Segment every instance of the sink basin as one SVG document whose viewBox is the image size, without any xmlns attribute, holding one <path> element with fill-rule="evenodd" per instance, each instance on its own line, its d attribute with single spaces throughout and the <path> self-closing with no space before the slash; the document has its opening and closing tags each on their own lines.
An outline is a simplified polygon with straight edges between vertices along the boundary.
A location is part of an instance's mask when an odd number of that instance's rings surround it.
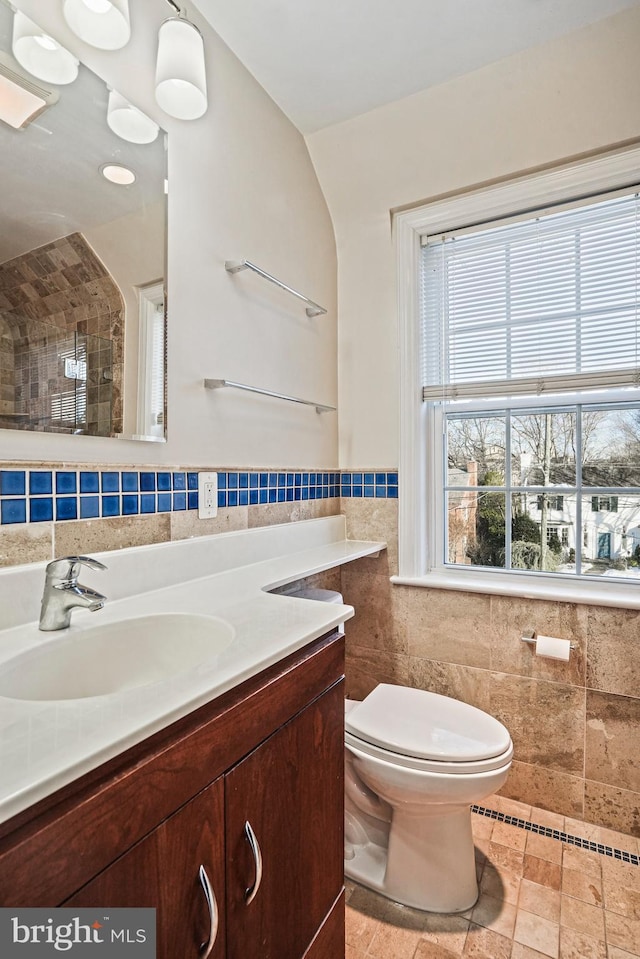
<svg viewBox="0 0 640 959">
<path fill-rule="evenodd" d="M 17 656 L 0 665 L 0 696 L 21 700 L 56 701 L 109 695 L 129 689 L 163 682 L 213 658 L 233 641 L 235 630 L 230 624 L 217 617 L 184 613 L 166 613 L 137 617 L 89 628 L 73 629 Z"/>
</svg>

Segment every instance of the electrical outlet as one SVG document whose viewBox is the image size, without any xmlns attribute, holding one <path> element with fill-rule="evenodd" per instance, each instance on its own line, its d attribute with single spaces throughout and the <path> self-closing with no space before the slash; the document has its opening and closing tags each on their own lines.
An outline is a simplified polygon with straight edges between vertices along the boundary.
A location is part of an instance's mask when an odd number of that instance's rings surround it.
<svg viewBox="0 0 640 959">
<path fill-rule="evenodd" d="M 200 519 L 212 518 L 217 515 L 217 499 L 218 485 L 216 472 L 198 472 L 198 515 Z"/>
</svg>

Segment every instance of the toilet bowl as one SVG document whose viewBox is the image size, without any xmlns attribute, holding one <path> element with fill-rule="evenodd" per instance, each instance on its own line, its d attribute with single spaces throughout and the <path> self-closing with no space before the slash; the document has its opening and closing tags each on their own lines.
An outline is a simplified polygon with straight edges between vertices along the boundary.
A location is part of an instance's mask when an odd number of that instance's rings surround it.
<svg viewBox="0 0 640 959">
<path fill-rule="evenodd" d="M 504 785 L 511 765 L 513 748 L 508 731 L 502 724 L 479 709 L 450 698 L 422 690 L 382 683 L 361 702 L 347 700 L 345 722 L 345 875 L 397 902 L 427 911 L 453 913 L 468 910 L 478 897 L 470 808 Z"/>
<path fill-rule="evenodd" d="M 508 731 L 499 721 L 473 706 L 432 692 L 396 685 L 380 684 L 361 702 L 347 700 L 345 714 L 345 875 L 401 904 L 428 911 L 446 913 L 464 912 L 476 903 L 478 895 L 470 808 L 500 788 L 507 779 L 514 749 Z M 342 595 L 331 590 L 292 590 L 291 594 L 301 598 L 342 603 Z"/>
</svg>

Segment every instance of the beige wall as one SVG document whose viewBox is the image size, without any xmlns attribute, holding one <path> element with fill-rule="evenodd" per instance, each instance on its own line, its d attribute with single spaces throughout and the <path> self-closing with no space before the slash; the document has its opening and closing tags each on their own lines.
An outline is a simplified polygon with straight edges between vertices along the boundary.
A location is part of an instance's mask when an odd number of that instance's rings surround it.
<svg viewBox="0 0 640 959">
<path fill-rule="evenodd" d="M 338 251 L 340 439 L 340 464 L 343 469 L 398 465 L 398 373 L 394 261 L 390 211 L 439 196 L 610 147 L 640 136 L 640 6 L 635 8 L 556 41 L 509 58 L 461 78 L 313 134 L 306 139 L 333 218 Z"/>
<path fill-rule="evenodd" d="M 580 32 L 310 136 L 307 142 L 333 217 L 338 251 L 340 435 L 341 469 L 390 468 L 398 464 L 398 372 L 392 210 L 620 144 L 640 137 L 640 7 Z M 640 669 L 638 662 L 640 615 L 633 611 L 397 586 L 388 582 L 397 558 L 397 501 L 342 500 L 351 536 L 388 540 L 390 548 L 379 560 L 365 559 L 342 570 L 344 600 L 356 606 L 356 618 L 347 624 L 347 684 L 350 695 L 361 698 L 378 682 L 391 681 L 451 695 L 493 713 L 507 725 L 515 743 L 515 762 L 504 791 L 509 797 L 640 836 Z M 525 628 L 570 638 L 577 646 L 568 665 L 536 659 L 519 637 Z"/>
<path fill-rule="evenodd" d="M 153 89 L 158 26 L 171 12 L 162 0 L 138 0 L 131 5 L 132 37 L 125 49 L 110 53 L 87 47 L 70 33 L 60 14 L 60 4 L 44 4 L 38 0 L 20 0 L 16 5 L 42 24 L 120 92 L 131 99 L 169 132 L 169 231 L 168 254 L 169 314 L 169 442 L 164 446 L 80 437 L 67 438 L 2 432 L 2 458 L 8 460 L 51 460 L 71 462 L 187 463 L 191 468 L 214 461 L 222 466 L 333 467 L 337 460 L 337 422 L 335 414 L 319 416 L 311 409 L 230 391 L 214 394 L 201 387 L 204 377 L 223 377 L 336 405 L 336 270 L 334 237 L 328 211 L 301 135 L 211 29 L 189 10 L 205 36 L 210 107 L 205 117 L 190 123 L 167 118 L 155 104 Z M 309 320 L 299 302 L 253 275 L 229 276 L 224 269 L 224 259 L 248 258 L 329 309 L 328 316 Z"/>
</svg>

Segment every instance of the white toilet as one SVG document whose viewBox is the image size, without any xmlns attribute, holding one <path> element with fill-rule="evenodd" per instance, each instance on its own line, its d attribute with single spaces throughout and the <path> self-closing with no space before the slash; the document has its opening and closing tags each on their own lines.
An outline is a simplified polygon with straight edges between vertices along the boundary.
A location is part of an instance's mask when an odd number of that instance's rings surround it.
<svg viewBox="0 0 640 959">
<path fill-rule="evenodd" d="M 509 732 L 499 721 L 473 706 L 435 693 L 397 685 L 380 684 L 361 702 L 346 700 L 345 733 L 345 875 L 397 902 L 427 911 L 446 913 L 465 912 L 478 898 L 470 806 L 481 801 L 504 785 L 511 765 L 513 748 Z M 289 593 L 301 598 L 342 603 L 342 595 L 330 590 L 305 590 Z"/>
<path fill-rule="evenodd" d="M 419 689 L 381 684 L 361 702 L 347 701 L 345 723 L 345 875 L 399 903 L 428 911 L 452 913 L 468 910 L 478 897 L 470 807 L 500 788 L 507 778 L 514 752 L 509 733 L 502 724 L 479 709 L 453 699 Z"/>
</svg>

